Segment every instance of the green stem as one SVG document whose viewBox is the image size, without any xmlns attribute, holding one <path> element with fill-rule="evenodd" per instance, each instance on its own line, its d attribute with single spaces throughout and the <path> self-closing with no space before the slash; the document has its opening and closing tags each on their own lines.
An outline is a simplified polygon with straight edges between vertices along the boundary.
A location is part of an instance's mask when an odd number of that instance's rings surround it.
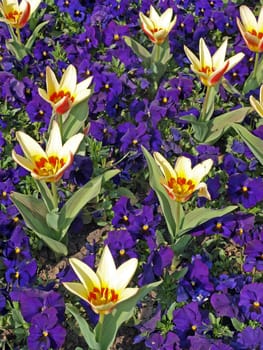
<svg viewBox="0 0 263 350">
<path fill-rule="evenodd" d="M 255 57 L 254 67 L 253 72 L 253 78 L 256 78 L 256 74 L 259 60 L 259 52 L 256 52 Z"/>
<path fill-rule="evenodd" d="M 57 187 L 55 182 L 51 182 L 51 187 L 53 198 L 53 200 L 55 208 L 58 208 L 58 194 Z"/>
<path fill-rule="evenodd" d="M 105 315 L 102 313 L 100 313 L 99 316 L 99 320 L 98 322 L 99 326 L 99 330 L 98 334 L 99 338 L 97 339 L 100 345 L 101 341 L 103 334 L 102 335 L 103 326 L 102 328 L 103 324 Z"/>
<path fill-rule="evenodd" d="M 21 43 L 21 39 L 20 30 L 18 27 L 16 30 L 17 39 L 18 43 L 22 44 Z"/>
<path fill-rule="evenodd" d="M 211 88 L 211 86 L 207 86 L 206 94 L 204 100 L 202 108 L 200 117 L 200 121 L 206 121 L 206 116 L 207 112 L 208 102 L 212 86 Z"/>
<path fill-rule="evenodd" d="M 181 204 L 180 202 L 176 202 L 175 209 L 175 219 L 176 223 L 175 238 L 176 239 L 181 227 L 181 219 L 182 221 L 181 214 Z"/>
<path fill-rule="evenodd" d="M 63 123 L 62 116 L 61 114 L 57 114 L 56 117 L 56 118 L 59 128 L 61 136 L 62 140 L 63 138 Z"/>
</svg>

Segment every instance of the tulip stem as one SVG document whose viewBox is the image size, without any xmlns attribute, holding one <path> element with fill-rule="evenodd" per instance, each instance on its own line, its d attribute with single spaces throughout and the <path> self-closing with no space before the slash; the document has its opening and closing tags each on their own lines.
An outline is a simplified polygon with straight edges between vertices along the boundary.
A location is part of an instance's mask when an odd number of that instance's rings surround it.
<svg viewBox="0 0 263 350">
<path fill-rule="evenodd" d="M 175 209 L 175 215 L 176 227 L 175 234 L 177 237 L 178 232 L 180 231 L 181 225 L 181 204 L 180 202 L 176 202 Z"/>
<path fill-rule="evenodd" d="M 103 334 L 102 335 L 103 327 L 102 328 L 104 320 L 105 315 L 102 313 L 100 313 L 99 316 L 98 327 L 99 325 L 98 334 L 98 339 L 97 339 L 100 344 L 101 339 Z"/>
<path fill-rule="evenodd" d="M 51 187 L 53 198 L 53 200 L 55 208 L 58 208 L 58 194 L 57 187 L 55 182 L 51 182 Z"/>
<path fill-rule="evenodd" d="M 254 67 L 253 72 L 253 77 L 256 78 L 257 68 L 258 68 L 259 56 L 259 52 L 256 52 L 255 57 Z"/>
<path fill-rule="evenodd" d="M 207 110 L 208 106 L 208 101 L 210 96 L 211 88 L 210 86 L 207 86 L 206 94 L 204 99 L 202 108 L 200 117 L 200 121 L 206 121 Z"/>
<path fill-rule="evenodd" d="M 19 43 L 21 44 L 21 37 L 19 28 L 17 28 L 16 31 L 17 38 Z"/>
</svg>

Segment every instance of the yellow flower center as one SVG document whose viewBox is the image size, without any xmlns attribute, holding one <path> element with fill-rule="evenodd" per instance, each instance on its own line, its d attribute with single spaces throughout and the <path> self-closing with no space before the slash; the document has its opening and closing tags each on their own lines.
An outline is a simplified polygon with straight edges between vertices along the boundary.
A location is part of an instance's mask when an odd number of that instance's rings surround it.
<svg viewBox="0 0 263 350">
<path fill-rule="evenodd" d="M 121 249 L 119 252 L 119 253 L 121 256 L 125 255 L 125 249 Z"/>
<path fill-rule="evenodd" d="M 248 190 L 249 189 L 245 186 L 243 186 L 242 189 L 243 192 L 247 192 Z"/>
<path fill-rule="evenodd" d="M 237 231 L 238 234 L 241 235 L 242 235 L 244 231 L 243 230 L 242 228 L 239 228 Z"/>
<path fill-rule="evenodd" d="M 124 221 L 128 221 L 128 217 L 125 215 L 124 214 L 123 219 Z"/>
<path fill-rule="evenodd" d="M 192 179 L 186 180 L 188 179 L 181 177 L 176 178 L 171 178 L 168 182 L 168 186 L 172 191 L 175 196 L 185 200 L 192 194 L 195 189 L 195 185 Z"/>
<path fill-rule="evenodd" d="M 222 223 L 220 222 L 219 221 L 216 225 L 216 229 L 220 230 L 222 227 Z"/>
<path fill-rule="evenodd" d="M 16 224 L 19 220 L 19 218 L 18 217 L 14 217 L 13 220 Z"/>
<path fill-rule="evenodd" d="M 64 91 L 62 90 L 58 92 L 55 92 L 51 95 L 49 99 L 51 99 L 49 100 L 55 104 L 61 100 L 62 98 L 66 97 L 70 100 L 71 100 L 72 104 L 74 101 L 74 96 L 71 96 L 70 92 L 68 91 Z"/>
<path fill-rule="evenodd" d="M 18 254 L 21 252 L 21 249 L 18 247 L 15 248 L 15 253 Z"/>
<path fill-rule="evenodd" d="M 2 197 L 5 197 L 3 198 L 7 197 L 7 192 L 5 191 L 2 192 Z"/>
<path fill-rule="evenodd" d="M 20 275 L 18 271 L 14 273 L 16 274 L 14 275 L 15 279 L 18 279 Z"/>
<path fill-rule="evenodd" d="M 197 326 L 196 325 L 192 325 L 191 329 L 194 331 L 198 330 L 197 329 Z"/>
<path fill-rule="evenodd" d="M 17 9 L 13 9 L 7 13 L 6 14 L 6 20 L 7 18 L 10 22 L 14 23 L 18 23 L 20 18 L 22 14 L 22 11 L 20 11 Z"/>
<path fill-rule="evenodd" d="M 94 287 L 92 291 L 90 291 L 87 298 L 90 303 L 97 306 L 107 304 L 112 302 L 115 303 L 118 301 L 119 297 L 118 293 L 113 289 L 105 288 L 101 288 L 101 289 Z"/>
<path fill-rule="evenodd" d="M 260 307 L 260 303 L 258 301 L 254 301 L 253 303 L 253 307 L 256 309 L 258 309 Z"/>
<path fill-rule="evenodd" d="M 163 97 L 162 101 L 165 105 L 168 101 L 167 97 Z"/>
<path fill-rule="evenodd" d="M 258 32 L 254 29 L 253 28 L 250 32 L 251 35 L 252 33 L 252 35 L 257 37 L 258 39 L 262 39 L 263 37 L 263 32 Z"/>
<path fill-rule="evenodd" d="M 46 331 L 43 331 L 42 334 L 45 338 L 46 337 L 50 334 Z"/>
<path fill-rule="evenodd" d="M 33 170 L 35 173 L 41 176 L 45 176 L 54 175 L 65 165 L 66 161 L 64 158 L 59 158 L 58 156 L 54 155 L 47 158 L 36 156 L 35 159 L 35 166 L 36 166 Z"/>
<path fill-rule="evenodd" d="M 144 224 L 142 228 L 145 232 L 146 231 L 150 228 L 149 227 L 146 223 L 145 226 Z"/>
<path fill-rule="evenodd" d="M 120 39 L 119 34 L 114 34 L 114 40 L 117 41 Z"/>
</svg>

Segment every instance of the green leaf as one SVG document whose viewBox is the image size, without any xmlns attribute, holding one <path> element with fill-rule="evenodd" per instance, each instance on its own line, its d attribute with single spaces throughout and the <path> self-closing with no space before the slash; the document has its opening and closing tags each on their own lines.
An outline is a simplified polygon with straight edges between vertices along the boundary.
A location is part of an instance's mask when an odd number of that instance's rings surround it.
<svg viewBox="0 0 263 350">
<path fill-rule="evenodd" d="M 126 44 L 131 48 L 134 53 L 142 59 L 145 60 L 150 59 L 151 55 L 149 51 L 143 47 L 143 46 L 133 39 L 127 36 L 123 36 L 123 38 Z"/>
<path fill-rule="evenodd" d="M 175 235 L 176 223 L 174 217 L 173 212 L 175 212 L 174 203 L 168 196 L 165 190 L 161 184 L 160 185 L 160 180 L 162 176 L 161 172 L 159 168 L 154 159 L 148 151 L 142 146 L 142 150 L 147 162 L 148 167 L 149 171 L 149 177 L 150 185 L 155 192 L 157 196 L 162 209 L 163 214 L 165 218 L 168 230 L 170 235 L 173 239 Z"/>
<path fill-rule="evenodd" d="M 54 230 L 58 232 L 59 230 L 59 214 L 57 209 L 54 210 L 54 211 L 47 213 L 46 218 L 47 225 Z"/>
<path fill-rule="evenodd" d="M 32 34 L 27 41 L 25 45 L 26 48 L 30 50 L 31 50 L 32 47 L 34 43 L 37 38 L 38 35 L 41 30 L 49 21 L 45 21 L 41 23 L 34 29 L 34 30 Z"/>
<path fill-rule="evenodd" d="M 199 142 L 204 142 L 208 134 L 211 127 L 211 121 L 203 121 L 197 120 L 193 115 L 190 115 L 186 116 L 180 118 L 187 121 L 191 124 L 194 132 L 194 138 Z"/>
<path fill-rule="evenodd" d="M 109 170 L 103 174 L 96 177 L 83 186 L 69 198 L 60 211 L 59 214 L 58 226 L 60 231 L 60 239 L 61 241 L 66 234 L 72 222 L 81 210 L 88 202 L 94 198 L 100 193 L 101 189 L 102 182 L 108 180 L 117 174 L 120 170 Z"/>
<path fill-rule="evenodd" d="M 173 250 L 176 257 L 181 255 L 186 249 L 192 239 L 192 236 L 190 235 L 183 235 L 176 240 L 173 245 Z"/>
<path fill-rule="evenodd" d="M 240 332 L 245 328 L 245 324 L 241 322 L 237 319 L 235 318 L 231 318 L 231 320 L 232 324 L 236 331 L 237 330 L 239 332 Z"/>
<path fill-rule="evenodd" d="M 246 80 L 243 87 L 243 94 L 247 94 L 248 92 L 257 88 L 260 84 L 257 80 L 254 74 L 254 69 L 252 72 Z"/>
<path fill-rule="evenodd" d="M 79 326 L 81 332 L 86 342 L 91 350 L 101 350 L 99 343 L 97 343 L 94 332 L 92 332 L 86 320 L 81 316 L 76 308 L 70 304 L 66 304 L 66 311 L 72 314 Z"/>
<path fill-rule="evenodd" d="M 19 43 L 18 42 L 11 39 L 7 40 L 6 41 L 6 46 L 9 51 L 20 61 L 29 53 L 25 46 Z"/>
<path fill-rule="evenodd" d="M 247 145 L 258 160 L 261 164 L 262 166 L 263 164 L 263 140 L 262 140 L 249 132 L 246 128 L 241 125 L 237 124 L 232 124 L 232 127 Z"/>
<path fill-rule="evenodd" d="M 76 134 L 83 128 L 88 117 L 88 98 L 85 100 L 73 107 L 69 114 L 69 115 L 63 124 L 63 133 L 62 137 L 64 143 L 65 142 L 72 136 Z"/>
<path fill-rule="evenodd" d="M 209 121 L 213 114 L 214 110 L 215 98 L 218 92 L 218 86 L 211 86 L 210 88 L 209 86 L 208 98 L 206 96 L 207 100 L 206 109 L 205 112 L 204 110 L 205 116 L 203 120 L 205 121 Z"/>
<path fill-rule="evenodd" d="M 51 212 L 56 207 L 54 201 L 52 194 L 46 183 L 43 181 L 41 181 L 35 180 L 35 183 L 38 189 L 46 206 L 48 211 Z"/>
<path fill-rule="evenodd" d="M 38 237 L 39 239 L 43 240 L 48 247 L 59 256 L 63 255 L 66 256 L 68 255 L 68 250 L 66 245 L 58 240 L 59 239 L 54 239 L 46 235 L 42 234 L 38 233 L 40 232 L 35 231 L 35 233 Z"/>
<path fill-rule="evenodd" d="M 245 118 L 251 109 L 250 107 L 246 107 L 228 112 L 216 117 L 213 119 L 211 121 L 210 129 L 208 134 L 209 136 L 205 139 L 205 143 L 213 144 L 215 142 L 226 132 L 228 128 L 232 126 L 232 123 L 241 123 Z"/>
<path fill-rule="evenodd" d="M 180 236 L 181 235 L 206 222 L 211 219 L 218 217 L 224 216 L 224 215 L 228 214 L 238 208 L 238 206 L 229 206 L 227 207 L 222 209 L 212 210 L 214 209 L 204 208 L 197 208 L 185 215 L 185 216 L 182 229 L 180 232 Z"/>
<path fill-rule="evenodd" d="M 136 295 L 118 304 L 111 314 L 105 316 L 103 323 L 100 327 L 96 325 L 95 332 L 99 338 L 99 332 L 101 335 L 99 341 L 100 346 L 100 350 L 108 350 L 113 343 L 117 332 L 119 328 L 123 323 L 127 321 L 132 317 L 136 304 L 146 295 L 155 288 L 163 282 L 160 281 L 144 286 L 140 288 Z"/>
</svg>

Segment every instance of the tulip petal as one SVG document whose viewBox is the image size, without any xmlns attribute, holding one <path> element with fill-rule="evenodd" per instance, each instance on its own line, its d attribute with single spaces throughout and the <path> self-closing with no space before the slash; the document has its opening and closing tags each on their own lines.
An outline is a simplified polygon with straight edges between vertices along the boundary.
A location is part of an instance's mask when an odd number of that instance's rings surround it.
<svg viewBox="0 0 263 350">
<path fill-rule="evenodd" d="M 74 135 L 68 139 L 59 152 L 60 157 L 64 157 L 70 155 L 68 154 L 73 154 L 73 155 L 77 152 L 78 148 L 84 137 L 84 134 L 80 133 L 79 133 L 75 135 Z"/>
<path fill-rule="evenodd" d="M 253 13 L 247 6 L 243 5 L 240 8 L 240 14 L 241 20 L 244 26 L 246 31 L 252 31 L 253 29 L 257 31 L 258 27 L 256 18 Z"/>
<path fill-rule="evenodd" d="M 60 130 L 57 122 L 55 121 L 53 121 L 51 130 L 46 148 L 46 152 L 48 156 L 53 155 L 58 155 L 60 152 L 62 148 L 62 142 Z"/>
<path fill-rule="evenodd" d="M 209 191 L 208 193 L 207 185 L 204 183 L 200 183 L 197 187 L 196 189 L 198 190 L 198 196 L 200 197 L 204 197 L 208 199 L 209 200 L 211 200 L 211 197 Z"/>
<path fill-rule="evenodd" d="M 131 258 L 118 267 L 116 273 L 118 280 L 117 279 L 117 284 L 114 286 L 110 285 L 115 289 L 117 290 L 121 290 L 123 289 L 128 285 L 132 278 L 137 268 L 138 264 L 138 260 L 135 258 Z"/>
<path fill-rule="evenodd" d="M 128 299 L 134 296 L 139 290 L 139 288 L 128 288 L 124 289 L 124 290 L 120 292 L 120 302 Z"/>
<path fill-rule="evenodd" d="M 182 156 L 181 156 L 177 158 L 174 170 L 177 176 L 178 177 L 187 179 L 192 177 L 192 170 L 191 161 L 189 158 Z"/>
<path fill-rule="evenodd" d="M 36 155 L 37 156 L 46 158 L 47 156 L 43 149 L 42 148 L 33 138 L 21 131 L 17 131 L 19 132 L 16 132 L 16 137 L 26 157 L 33 163 L 34 163 L 34 159 Z"/>
<path fill-rule="evenodd" d="M 160 22 L 160 17 L 158 13 L 152 5 L 150 7 L 150 15 L 149 17 L 153 23 L 155 23 L 158 27 Z"/>
<path fill-rule="evenodd" d="M 100 282 L 98 277 L 94 271 L 86 264 L 82 261 L 78 259 L 74 258 L 70 258 L 69 261 L 71 266 L 83 285 L 84 285 L 87 291 L 89 291 L 93 289 L 93 287 L 101 288 Z"/>
<path fill-rule="evenodd" d="M 159 20 L 159 24 L 160 28 L 168 28 L 172 19 L 173 14 L 173 10 L 172 8 L 168 8 L 161 16 Z"/>
<path fill-rule="evenodd" d="M 242 53 L 238 53 L 227 60 L 229 63 L 227 70 L 228 71 L 230 70 L 242 60 L 245 56 L 246 55 Z"/>
<path fill-rule="evenodd" d="M 224 63 L 226 54 L 227 46 L 227 38 L 217 50 L 214 54 L 212 58 L 212 66 L 215 68 L 220 68 Z"/>
<path fill-rule="evenodd" d="M 110 251 L 107 245 L 106 245 L 104 249 L 97 269 L 96 273 L 100 280 L 102 287 L 107 286 L 115 285 L 117 279 L 116 270 L 116 266 L 114 260 Z"/>
<path fill-rule="evenodd" d="M 35 167 L 35 164 L 30 161 L 30 160 L 26 158 L 21 156 L 18 154 L 13 150 L 12 153 L 12 157 L 14 160 L 14 161 L 27 170 L 31 172 Z"/>
<path fill-rule="evenodd" d="M 84 90 L 85 90 L 90 86 L 93 79 L 93 77 L 91 76 L 89 77 L 83 81 L 77 84 L 75 91 L 75 95 L 77 95 L 83 91 Z M 90 91 L 89 89 L 88 91 Z"/>
<path fill-rule="evenodd" d="M 199 53 L 201 69 L 207 67 L 212 68 L 212 58 L 209 50 L 203 38 L 201 38 L 199 42 Z"/>
<path fill-rule="evenodd" d="M 198 72 L 201 68 L 201 64 L 199 60 L 195 54 L 189 49 L 185 46 L 184 45 L 184 50 L 187 57 L 190 61 L 194 67 L 194 70 L 195 68 Z"/>
<path fill-rule="evenodd" d="M 202 179 L 204 177 L 208 174 L 211 169 L 213 164 L 213 160 L 212 159 L 208 159 L 198 164 L 192 169 L 192 178 L 196 181 L 197 185 Z"/>
<path fill-rule="evenodd" d="M 50 97 L 56 92 L 59 90 L 59 84 L 55 75 L 55 74 L 49 66 L 46 69 L 46 80 L 47 90 L 47 94 L 49 98 L 49 102 L 50 101 Z"/>
<path fill-rule="evenodd" d="M 77 82 L 77 74 L 76 69 L 73 65 L 69 65 L 63 75 L 60 84 L 60 90 L 62 90 L 65 92 L 69 92 L 72 94 L 73 94 L 76 88 Z"/>
<path fill-rule="evenodd" d="M 177 177 L 173 167 L 170 164 L 159 152 L 155 152 L 154 151 L 153 156 L 157 164 L 160 168 L 162 172 L 165 177 L 166 181 L 169 181 L 171 177 L 175 178 Z"/>
<path fill-rule="evenodd" d="M 88 292 L 81 283 L 69 282 L 64 282 L 63 284 L 65 288 L 66 288 L 71 292 L 87 302 L 88 302 L 87 298 L 88 294 Z"/>
<path fill-rule="evenodd" d="M 260 116 L 261 117 L 263 118 L 263 107 L 259 101 L 254 98 L 254 96 L 250 96 L 249 101 L 250 99 L 250 103 L 253 108 Z"/>
</svg>

